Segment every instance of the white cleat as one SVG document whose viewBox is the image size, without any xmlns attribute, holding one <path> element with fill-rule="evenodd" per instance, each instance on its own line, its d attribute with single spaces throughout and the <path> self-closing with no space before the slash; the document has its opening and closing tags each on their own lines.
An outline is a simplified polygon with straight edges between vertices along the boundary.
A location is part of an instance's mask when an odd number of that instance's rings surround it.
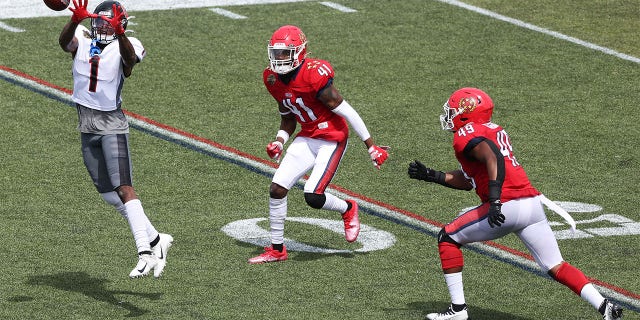
<svg viewBox="0 0 640 320">
<path fill-rule="evenodd" d="M 453 311 L 451 304 L 444 312 L 440 313 L 431 313 L 426 316 L 427 319 L 432 320 L 465 320 L 469 319 L 466 305 L 464 309 L 458 312 Z"/>
<path fill-rule="evenodd" d="M 173 239 L 172 235 L 162 233 L 158 235 L 160 237 L 159 241 L 152 249 L 154 255 L 157 259 L 157 263 L 154 268 L 154 277 L 158 278 L 161 276 L 166 265 L 167 258 L 167 254 L 169 249 L 172 245 Z"/>
<path fill-rule="evenodd" d="M 152 269 L 157 266 L 158 260 L 153 254 L 143 254 L 139 255 L 139 259 L 137 264 L 135 268 L 130 272 L 129 277 L 132 278 L 136 278 L 143 277 L 149 274 Z"/>
<path fill-rule="evenodd" d="M 605 308 L 603 316 L 603 320 L 617 320 L 622 319 L 622 317 L 623 309 L 619 306 L 613 303 L 606 299 L 604 302 L 605 306 Z"/>
</svg>

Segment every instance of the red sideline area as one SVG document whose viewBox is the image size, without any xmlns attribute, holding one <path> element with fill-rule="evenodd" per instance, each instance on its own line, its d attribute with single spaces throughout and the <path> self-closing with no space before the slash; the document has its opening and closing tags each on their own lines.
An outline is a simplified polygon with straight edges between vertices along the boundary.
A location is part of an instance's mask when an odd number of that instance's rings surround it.
<svg viewBox="0 0 640 320">
<path fill-rule="evenodd" d="M 241 151 L 237 149 L 220 144 L 213 141 L 158 122 L 138 114 L 125 110 L 123 111 L 126 115 L 160 128 L 187 138 L 192 139 L 219 149 L 238 155 L 240 157 L 261 163 L 276 168 L 277 164 Z M 351 197 L 356 198 L 399 213 L 416 220 L 438 227 L 444 226 L 443 223 L 429 219 L 419 215 L 376 200 L 353 192 L 340 186 L 330 183 L 330 187 Z M 47 87 L 61 91 L 67 94 L 72 94 L 72 90 L 58 86 L 8 67 L 0 65 L 0 70 L 3 70 L 22 78 L 30 80 Z M 594 278 L 589 277 L 588 280 L 597 285 L 611 290 L 640 301 L 640 295 Z M 497 243 L 492 241 L 486 241 L 484 244 L 523 258 L 534 261 L 533 257 L 526 253 Z"/>
</svg>

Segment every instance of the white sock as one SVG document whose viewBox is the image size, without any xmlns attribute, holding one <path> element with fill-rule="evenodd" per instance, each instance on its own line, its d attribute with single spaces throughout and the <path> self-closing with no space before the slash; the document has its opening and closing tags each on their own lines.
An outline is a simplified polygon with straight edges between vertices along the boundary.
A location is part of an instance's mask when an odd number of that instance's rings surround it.
<svg viewBox="0 0 640 320">
<path fill-rule="evenodd" d="M 325 203 L 322 208 L 323 209 L 332 211 L 336 211 L 342 213 L 346 212 L 348 206 L 345 200 L 343 200 L 329 193 L 325 193 L 326 199 Z"/>
<path fill-rule="evenodd" d="M 602 304 L 602 303 L 605 299 L 597 290 L 591 283 L 589 283 L 582 288 L 580 295 L 583 299 L 590 303 L 594 308 L 599 309 L 599 308 Z"/>
<path fill-rule="evenodd" d="M 271 244 L 282 244 L 284 241 L 284 225 L 287 213 L 287 197 L 280 199 L 270 198 L 269 205 L 269 216 L 270 226 Z"/>
<path fill-rule="evenodd" d="M 127 213 L 126 208 L 122 202 L 120 198 L 115 191 L 111 191 L 111 192 L 104 193 L 100 193 L 100 194 L 104 200 L 106 202 L 111 205 L 126 219 L 127 217 Z"/>
<path fill-rule="evenodd" d="M 465 304 L 462 276 L 462 272 L 457 272 L 459 273 L 444 274 L 446 284 L 447 284 L 451 299 L 452 304 Z"/>
<path fill-rule="evenodd" d="M 139 199 L 131 200 L 124 204 L 126 208 L 128 221 L 135 241 L 138 252 L 146 251 L 150 251 L 150 242 L 147 231 L 147 225 L 150 223 L 144 212 L 143 208 Z"/>
</svg>

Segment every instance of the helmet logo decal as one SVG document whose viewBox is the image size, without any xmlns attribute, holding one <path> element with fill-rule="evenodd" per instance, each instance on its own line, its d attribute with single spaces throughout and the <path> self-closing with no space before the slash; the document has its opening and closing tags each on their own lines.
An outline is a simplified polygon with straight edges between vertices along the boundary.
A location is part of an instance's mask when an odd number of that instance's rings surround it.
<svg viewBox="0 0 640 320">
<path fill-rule="evenodd" d="M 461 109 L 462 113 L 469 113 L 473 111 L 474 111 L 478 104 L 478 102 L 475 98 L 469 97 L 467 97 L 459 100 L 459 109 Z"/>
<path fill-rule="evenodd" d="M 304 33 L 300 32 L 299 37 L 301 43 L 305 43 L 307 41 L 306 37 Z"/>
</svg>

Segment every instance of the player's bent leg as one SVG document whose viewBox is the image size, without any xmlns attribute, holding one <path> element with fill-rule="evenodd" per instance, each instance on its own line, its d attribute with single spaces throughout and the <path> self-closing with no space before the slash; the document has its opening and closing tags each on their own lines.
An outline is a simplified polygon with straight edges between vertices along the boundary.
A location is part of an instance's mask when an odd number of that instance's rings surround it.
<svg viewBox="0 0 640 320">
<path fill-rule="evenodd" d="M 305 200 L 307 204 L 311 207 L 315 209 L 322 209 L 325 204 L 327 198 L 325 194 L 324 193 L 320 194 L 312 193 L 305 192 L 304 195 Z"/>
<path fill-rule="evenodd" d="M 459 244 L 448 235 L 444 227 L 438 235 L 438 244 L 439 254 L 443 271 L 445 271 L 445 273 L 460 272 L 464 265 L 464 260 L 462 252 L 460 249 L 461 245 Z"/>
<path fill-rule="evenodd" d="M 352 242 L 356 241 L 360 230 L 360 225 L 358 213 L 358 204 L 353 200 L 342 200 L 331 194 L 323 193 L 319 193 L 305 192 L 304 196 L 307 204 L 311 207 L 317 209 L 322 209 L 341 212 L 345 230 L 345 238 L 348 242 Z"/>
<path fill-rule="evenodd" d="M 583 272 L 566 262 L 562 262 L 557 268 L 553 268 L 549 272 L 552 277 L 557 281 L 566 286 L 579 296 L 583 287 L 589 283 L 588 279 L 586 277 Z M 551 271 L 554 270 L 555 272 Z"/>
<path fill-rule="evenodd" d="M 563 261 L 563 262 L 549 270 L 549 275 L 559 282 L 571 289 L 575 293 L 588 302 L 602 314 L 604 319 L 621 319 L 623 310 L 621 307 L 611 302 L 603 297 L 599 291 L 591 284 L 582 271 L 568 263 Z"/>
<path fill-rule="evenodd" d="M 444 227 L 438 235 L 438 246 L 441 263 L 445 279 L 449 292 L 451 300 L 450 306 L 445 311 L 427 314 L 427 319 L 434 320 L 465 320 L 469 318 L 467 306 L 465 302 L 462 275 L 462 271 L 464 264 L 463 254 L 460 248 L 462 246 L 449 236 Z"/>
<path fill-rule="evenodd" d="M 269 214 L 271 246 L 264 247 L 264 252 L 257 256 L 248 259 L 248 264 L 259 264 L 263 263 L 284 261 L 288 259 L 288 254 L 284 245 L 284 228 L 288 207 L 287 194 L 289 190 L 276 183 L 272 183 L 270 187 Z"/>
</svg>

